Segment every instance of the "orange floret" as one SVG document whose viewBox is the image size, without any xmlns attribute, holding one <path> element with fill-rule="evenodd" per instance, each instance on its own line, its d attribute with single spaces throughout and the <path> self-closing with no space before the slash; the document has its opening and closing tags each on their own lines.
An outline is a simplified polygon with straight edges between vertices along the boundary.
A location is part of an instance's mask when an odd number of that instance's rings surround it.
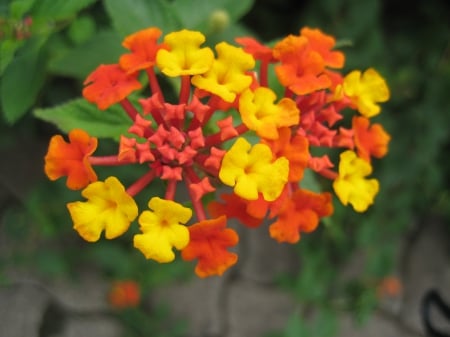
<svg viewBox="0 0 450 337">
<path fill-rule="evenodd" d="M 381 124 L 374 124 L 370 125 L 369 119 L 365 117 L 353 117 L 352 121 L 352 125 L 354 132 L 354 138 L 357 151 L 359 157 L 369 162 L 372 156 L 376 158 L 381 158 L 387 154 L 390 138 L 389 134 L 385 131 Z"/>
<path fill-rule="evenodd" d="M 130 35 L 125 38 L 122 44 L 125 48 L 131 51 L 131 53 L 122 55 L 119 61 L 120 66 L 129 74 L 139 70 L 151 67 L 155 64 L 156 56 L 157 52 L 162 48 L 166 49 L 166 46 L 157 42 L 162 33 L 161 30 L 155 27 L 150 27 Z"/>
<path fill-rule="evenodd" d="M 333 211 L 332 198 L 331 193 L 325 192 L 320 194 L 305 190 L 296 190 L 290 199 L 286 199 L 285 203 L 278 213 L 278 220 L 269 226 L 270 236 L 279 242 L 297 243 L 300 239 L 300 232 L 312 232 L 317 228 L 320 218 L 331 215 Z"/>
<path fill-rule="evenodd" d="M 208 210 L 213 217 L 218 217 L 225 214 L 229 218 L 235 218 L 248 227 L 253 228 L 260 226 L 265 215 L 267 211 L 267 206 L 261 208 L 266 210 L 261 214 L 249 214 L 249 207 L 253 201 L 251 202 L 240 197 L 233 193 L 231 194 L 222 194 L 221 198 L 224 202 L 213 201 L 208 204 Z M 261 210 L 260 206 L 257 210 Z"/>
<path fill-rule="evenodd" d="M 121 101 L 134 91 L 141 88 L 141 84 L 137 79 L 137 73 L 133 74 L 127 74 L 118 64 L 113 64 L 109 65 L 101 65 L 97 68 L 88 76 L 84 82 L 85 87 L 82 92 L 85 99 L 92 103 L 95 103 L 100 110 L 104 110 L 112 105 Z"/>
<path fill-rule="evenodd" d="M 227 251 L 228 247 L 235 246 L 239 240 L 237 233 L 232 229 L 226 227 L 226 217 L 222 216 L 215 219 L 201 221 L 189 227 L 190 241 L 186 248 L 182 249 L 182 259 L 190 261 L 198 258 L 198 263 L 195 269 L 195 273 L 201 278 L 214 275 L 222 275 L 226 270 L 237 262 L 238 258 L 237 254 Z"/>
<path fill-rule="evenodd" d="M 44 169 L 46 174 L 50 180 L 56 180 L 63 176 L 67 176 L 67 180 L 66 184 L 69 189 L 76 190 L 86 187 L 88 184 L 97 180 L 97 176 L 89 161 L 89 156 L 95 152 L 98 143 L 97 138 L 89 136 L 85 131 L 78 129 L 74 129 L 69 134 L 69 143 L 66 142 L 61 135 L 53 136 L 50 141 L 48 151 L 45 157 L 45 165 Z"/>
<path fill-rule="evenodd" d="M 278 130 L 279 138 L 275 140 L 263 140 L 263 143 L 269 145 L 276 158 L 283 157 L 288 158 L 289 164 L 289 169 L 288 182 L 300 181 L 303 177 L 304 169 L 307 167 L 310 156 L 309 149 L 309 144 L 307 138 L 299 134 L 297 134 L 291 137 L 291 128 L 282 128 Z"/>
</svg>

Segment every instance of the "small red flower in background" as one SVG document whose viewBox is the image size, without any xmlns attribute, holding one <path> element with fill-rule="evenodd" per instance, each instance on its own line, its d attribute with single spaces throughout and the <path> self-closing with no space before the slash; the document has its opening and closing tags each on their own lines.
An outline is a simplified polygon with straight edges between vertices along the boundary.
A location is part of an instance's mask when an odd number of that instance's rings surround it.
<svg viewBox="0 0 450 337">
<path fill-rule="evenodd" d="M 141 299 L 141 295 L 140 288 L 137 282 L 130 280 L 126 280 L 124 281 L 118 281 L 113 284 L 108 294 L 108 300 L 111 306 L 118 309 L 130 308 L 135 307 L 139 305 Z"/>
<path fill-rule="evenodd" d="M 394 276 L 387 276 L 381 280 L 377 287 L 377 292 L 379 297 L 381 298 L 386 297 L 390 297 L 392 298 L 400 296 L 403 290 L 403 285 L 401 281 L 398 277 Z"/>
</svg>

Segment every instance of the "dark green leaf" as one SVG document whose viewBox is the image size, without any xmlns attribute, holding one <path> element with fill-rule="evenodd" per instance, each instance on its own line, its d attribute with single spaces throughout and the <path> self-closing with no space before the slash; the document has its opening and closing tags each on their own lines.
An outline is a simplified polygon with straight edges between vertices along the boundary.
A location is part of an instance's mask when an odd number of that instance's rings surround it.
<svg viewBox="0 0 450 337">
<path fill-rule="evenodd" d="M 26 12 L 31 8 L 36 1 L 37 0 L 15 0 L 10 3 L 9 10 L 10 17 L 17 20 L 21 19 Z"/>
<path fill-rule="evenodd" d="M 125 51 L 121 46 L 121 41 L 117 34 L 113 31 L 101 31 L 86 42 L 79 45 L 71 49 L 62 52 L 52 60 L 49 62 L 49 70 L 55 74 L 77 78 L 83 80 L 87 77 L 88 74 L 101 64 L 117 63 L 119 56 Z"/>
<path fill-rule="evenodd" d="M 23 48 L 24 52 L 17 56 L 5 69 L 2 80 L 0 84 L 0 89 L 1 105 L 5 120 L 9 123 L 12 124 L 22 117 L 33 104 L 44 82 L 46 71 L 46 55 L 43 47 L 44 39 L 34 39 L 29 41 Z"/>
<path fill-rule="evenodd" d="M 33 15 L 40 18 L 47 18 L 53 20 L 59 20 L 69 18 L 75 15 L 79 11 L 87 7 L 98 0 L 40 0 L 35 3 L 32 9 Z"/>
<path fill-rule="evenodd" d="M 81 128 L 93 136 L 101 138 L 108 138 L 119 139 L 121 134 L 125 134 L 127 130 L 131 125 L 131 121 L 124 111 L 118 106 L 114 106 L 105 111 L 98 110 L 96 106 L 80 98 L 56 107 L 43 109 L 38 109 L 34 110 L 35 116 L 49 122 L 53 123 L 64 132 L 68 133 L 71 129 Z"/>
<path fill-rule="evenodd" d="M 124 36 L 145 28 L 152 26 L 159 27 L 163 32 L 167 33 L 181 28 L 182 24 L 177 14 L 169 5 L 167 1 L 161 0 L 154 0 L 150 1 L 144 0 L 130 0 L 126 1 L 120 0 L 104 0 L 104 4 L 109 15 L 112 20 L 113 25 L 120 34 Z"/>
<path fill-rule="evenodd" d="M 6 39 L 0 42 L 0 77 L 4 71 L 9 64 L 10 64 L 14 57 L 15 53 L 24 42 L 23 40 L 7 39 Z"/>
<path fill-rule="evenodd" d="M 78 17 L 73 21 L 69 27 L 68 31 L 68 35 L 71 40 L 77 45 L 87 41 L 94 35 L 96 29 L 96 25 L 94 20 L 95 19 L 88 15 L 83 15 Z"/>
</svg>

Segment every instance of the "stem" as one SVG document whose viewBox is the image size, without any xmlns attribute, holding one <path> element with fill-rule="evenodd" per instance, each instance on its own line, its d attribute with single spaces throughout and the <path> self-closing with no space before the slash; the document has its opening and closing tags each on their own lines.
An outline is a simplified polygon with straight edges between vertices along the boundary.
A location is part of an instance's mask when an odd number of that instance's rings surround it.
<svg viewBox="0 0 450 337">
<path fill-rule="evenodd" d="M 126 192 L 131 196 L 135 196 L 153 180 L 155 176 L 155 172 L 154 170 L 150 170 L 142 176 L 130 186 L 127 188 Z"/>
<path fill-rule="evenodd" d="M 316 172 L 327 178 L 332 180 L 336 180 L 334 179 L 338 178 L 338 173 L 329 169 L 321 169 L 323 170 Z"/>
<path fill-rule="evenodd" d="M 165 199 L 168 200 L 174 200 L 176 189 L 177 181 L 174 179 L 172 179 L 168 181 L 168 183 L 165 195 Z"/>
<path fill-rule="evenodd" d="M 183 75 L 181 78 L 181 84 L 179 100 L 179 104 L 187 104 L 190 94 L 190 75 Z"/>
<path fill-rule="evenodd" d="M 109 156 L 92 156 L 88 158 L 89 162 L 91 165 L 104 166 L 117 166 L 129 164 L 132 162 L 128 161 L 119 161 L 118 156 L 116 155 L 111 155 Z"/>
<path fill-rule="evenodd" d="M 159 84 L 159 83 L 153 67 L 151 67 L 146 69 L 149 80 L 149 82 L 152 93 L 158 93 L 160 98 L 161 103 L 162 103 L 166 100 L 164 100 L 164 96 Z"/>
<path fill-rule="evenodd" d="M 284 97 L 289 98 L 293 98 L 294 93 L 287 87 L 285 89 Z"/>
<path fill-rule="evenodd" d="M 260 84 L 261 86 L 268 87 L 268 68 L 269 62 L 265 61 L 261 61 L 260 68 Z"/>
<path fill-rule="evenodd" d="M 120 103 L 121 105 L 128 115 L 133 122 L 135 121 L 136 117 L 139 113 L 132 104 L 129 100 L 128 98 L 124 98 Z"/>
</svg>

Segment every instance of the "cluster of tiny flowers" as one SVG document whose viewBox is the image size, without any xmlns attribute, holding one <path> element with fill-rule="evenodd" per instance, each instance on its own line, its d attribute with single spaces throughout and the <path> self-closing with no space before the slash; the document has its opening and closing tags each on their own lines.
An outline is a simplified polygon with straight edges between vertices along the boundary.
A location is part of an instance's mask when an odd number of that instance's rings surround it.
<svg viewBox="0 0 450 337">
<path fill-rule="evenodd" d="M 167 34 L 162 38 L 160 28 L 150 27 L 124 38 L 123 45 L 129 52 L 121 56 L 117 64 L 101 65 L 86 78 L 83 97 L 103 111 L 119 103 L 130 118 L 130 128 L 120 138 L 117 153 L 110 156 L 93 156 L 99 140 L 79 128 L 68 133 L 68 141 L 58 134 L 52 138 L 45 159 L 45 171 L 50 180 L 67 177 L 67 188 L 79 190 L 86 201 L 69 202 L 67 206 L 75 229 L 81 237 L 90 242 L 99 240 L 103 231 L 106 239 L 114 239 L 125 233 L 136 218 L 140 228 L 133 238 L 133 244 L 146 258 L 165 263 L 174 261 L 176 249 L 184 261 L 196 261 L 195 272 L 200 277 L 222 274 L 237 262 L 238 257 L 233 248 L 239 241 L 238 233 L 227 225 L 227 220 L 233 218 L 246 227 L 268 226 L 269 235 L 278 242 L 297 243 L 301 233 L 315 231 L 321 218 L 333 214 L 332 192 L 314 192 L 302 187 L 305 169 L 331 180 L 334 193 L 344 205 L 350 204 L 357 212 L 363 212 L 372 204 L 379 189 L 378 180 L 368 177 L 372 172 L 371 159 L 383 157 L 387 153 L 390 137 L 380 124 L 372 123 L 370 119 L 380 113 L 379 103 L 389 100 L 389 90 L 384 80 L 374 69 L 356 70 L 344 76 L 338 70 L 344 66 L 345 54 L 335 49 L 335 39 L 318 29 L 304 28 L 296 35 L 289 35 L 270 48 L 250 37 L 236 38 L 237 46 L 221 41 L 213 49 L 203 46 L 206 37 L 198 31 L 182 30 Z M 116 176 L 110 176 L 100 182 L 93 167 L 97 165 L 144 165 L 147 172 L 126 188 Z M 156 179 L 164 180 L 165 195 L 148 195 L 148 209 L 139 210 L 134 198 L 139 193 L 152 193 L 151 184 Z M 167 101 L 159 82 L 164 77 L 179 78 L 179 90 L 174 101 Z M 315 155 L 312 148 L 336 148 L 341 153 L 336 166 L 328 155 Z M 134 102 L 128 95 L 142 89 L 142 72 L 148 79 L 149 95 Z M 279 98 L 269 84 L 269 71 L 273 71 L 283 95 Z M 189 200 L 178 201 L 177 189 L 181 184 L 188 192 Z"/>
</svg>

